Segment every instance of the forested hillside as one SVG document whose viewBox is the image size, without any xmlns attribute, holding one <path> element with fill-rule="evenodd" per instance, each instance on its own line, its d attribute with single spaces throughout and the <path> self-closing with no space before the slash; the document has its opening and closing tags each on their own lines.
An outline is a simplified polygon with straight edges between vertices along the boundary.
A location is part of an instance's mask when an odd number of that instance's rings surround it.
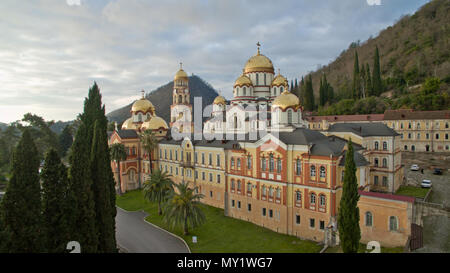
<svg viewBox="0 0 450 273">
<path fill-rule="evenodd" d="M 310 75 L 314 94 L 315 104 L 310 110 L 315 110 L 322 114 L 344 114 L 374 112 L 381 112 L 389 108 L 411 108 L 419 110 L 432 110 L 449 109 L 450 61 L 450 0 L 435 0 L 423 5 L 414 15 L 406 15 L 401 18 L 393 25 L 381 31 L 378 36 L 363 42 L 354 42 L 336 58 L 336 60 L 305 77 L 305 84 L 296 91 L 305 100 L 307 85 Z M 324 77 L 333 90 L 332 98 L 323 100 L 320 95 L 320 81 L 324 81 Z M 373 88 L 377 78 L 374 74 L 378 60 L 381 79 L 380 90 L 371 93 L 368 89 Z M 379 59 L 375 56 L 378 47 Z M 338 102 L 342 103 L 339 108 Z"/>
</svg>

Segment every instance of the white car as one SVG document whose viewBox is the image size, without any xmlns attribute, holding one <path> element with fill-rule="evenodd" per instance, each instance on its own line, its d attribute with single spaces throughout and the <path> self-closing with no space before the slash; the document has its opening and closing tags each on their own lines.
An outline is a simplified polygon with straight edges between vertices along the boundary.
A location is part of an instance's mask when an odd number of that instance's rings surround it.
<svg viewBox="0 0 450 273">
<path fill-rule="evenodd" d="M 431 188 L 432 185 L 431 180 L 422 180 L 421 187 L 424 188 Z"/>
<path fill-rule="evenodd" d="M 413 166 L 412 164 L 410 169 L 413 171 L 418 171 L 420 169 L 418 165 L 417 164 L 413 164 Z"/>
</svg>

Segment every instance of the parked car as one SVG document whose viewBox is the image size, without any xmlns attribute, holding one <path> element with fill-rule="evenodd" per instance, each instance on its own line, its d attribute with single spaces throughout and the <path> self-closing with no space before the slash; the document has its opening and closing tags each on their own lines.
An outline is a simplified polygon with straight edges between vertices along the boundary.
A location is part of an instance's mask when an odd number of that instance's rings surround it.
<svg viewBox="0 0 450 273">
<path fill-rule="evenodd" d="M 412 164 L 410 169 L 413 171 L 419 171 L 420 168 L 419 167 L 417 164 L 413 164 L 413 166 Z"/>
<path fill-rule="evenodd" d="M 421 187 L 424 188 L 431 188 L 432 185 L 431 180 L 424 180 L 426 179 L 422 180 Z"/>
<path fill-rule="evenodd" d="M 442 169 L 439 168 L 435 168 L 433 172 L 433 174 L 438 175 L 442 175 Z"/>
</svg>

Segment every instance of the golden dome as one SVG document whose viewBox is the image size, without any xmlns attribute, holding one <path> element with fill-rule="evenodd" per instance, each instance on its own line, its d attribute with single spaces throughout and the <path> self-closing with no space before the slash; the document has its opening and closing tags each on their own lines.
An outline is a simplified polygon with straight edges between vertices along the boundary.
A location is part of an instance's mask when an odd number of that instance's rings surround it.
<svg viewBox="0 0 450 273">
<path fill-rule="evenodd" d="M 254 72 L 269 72 L 274 73 L 274 68 L 272 63 L 270 59 L 260 53 L 259 48 L 259 42 L 258 44 L 258 50 L 257 54 L 251 57 L 247 62 L 244 69 L 245 73 Z"/>
<path fill-rule="evenodd" d="M 286 78 L 279 73 L 274 79 L 275 80 L 273 80 L 271 85 L 274 86 L 280 86 L 282 85 L 287 87 L 288 86 L 288 82 Z"/>
<path fill-rule="evenodd" d="M 290 92 L 286 90 L 285 91 L 280 94 L 280 95 L 276 97 L 272 104 L 272 108 L 279 107 L 283 109 L 281 110 L 284 110 L 289 107 L 291 107 L 296 108 L 300 106 L 300 101 L 298 97 Z"/>
<path fill-rule="evenodd" d="M 234 87 L 235 86 L 244 86 L 242 85 L 252 86 L 252 81 L 248 77 L 243 74 L 235 81 Z"/>
<path fill-rule="evenodd" d="M 213 103 L 214 104 L 221 104 L 225 105 L 226 103 L 226 101 L 224 97 L 219 95 L 219 96 L 216 97 Z"/>
<path fill-rule="evenodd" d="M 152 130 L 157 130 L 161 128 L 168 129 L 168 126 L 166 122 L 162 118 L 157 116 L 153 116 L 150 120 L 143 123 L 141 127 L 141 130 L 151 129 Z"/>
<path fill-rule="evenodd" d="M 180 67 L 179 71 L 175 74 L 174 80 L 181 79 L 188 79 L 188 75 L 187 74 L 182 68 L 182 64 L 180 61 Z"/>
<path fill-rule="evenodd" d="M 128 118 L 130 119 L 125 120 L 123 124 L 122 125 L 121 129 L 124 130 L 136 130 L 140 127 L 139 126 L 137 123 L 133 123 L 133 122 L 132 118 Z"/>
<path fill-rule="evenodd" d="M 148 100 L 143 97 L 142 98 L 138 100 L 132 105 L 132 109 L 131 110 L 132 112 L 136 112 L 140 111 L 144 113 L 151 112 L 155 111 L 154 110 L 154 107 L 152 103 Z"/>
</svg>

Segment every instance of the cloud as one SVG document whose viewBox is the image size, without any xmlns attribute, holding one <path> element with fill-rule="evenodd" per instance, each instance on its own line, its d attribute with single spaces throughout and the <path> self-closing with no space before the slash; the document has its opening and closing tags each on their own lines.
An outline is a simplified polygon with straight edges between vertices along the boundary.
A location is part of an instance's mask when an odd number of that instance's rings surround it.
<svg viewBox="0 0 450 273">
<path fill-rule="evenodd" d="M 26 111 L 42 115 L 45 119 L 72 120 L 82 109 L 83 100 L 95 80 L 101 88 L 107 111 L 111 111 L 128 103 L 139 97 L 140 90 L 150 91 L 171 80 L 181 60 L 186 71 L 198 75 L 211 84 L 225 96 L 231 98 L 233 82 L 240 74 L 247 59 L 256 52 L 256 42 L 261 41 L 263 54 L 267 55 L 288 79 L 299 77 L 316 68 L 318 64 L 327 64 L 353 41 L 366 39 L 391 24 L 403 14 L 413 12 L 427 1 L 423 0 L 384 0 L 380 6 L 370 4 L 365 0 L 280 1 L 234 0 L 207 1 L 201 0 L 179 1 L 107 0 L 49 0 L 27 1 L 1 0 L 0 5 L 0 59 L 0 122 L 9 122 L 21 118 Z"/>
</svg>

